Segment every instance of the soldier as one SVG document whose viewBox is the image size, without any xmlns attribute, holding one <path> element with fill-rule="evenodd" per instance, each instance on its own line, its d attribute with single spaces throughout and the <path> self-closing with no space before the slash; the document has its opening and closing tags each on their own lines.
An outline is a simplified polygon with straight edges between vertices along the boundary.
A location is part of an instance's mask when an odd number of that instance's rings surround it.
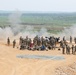
<svg viewBox="0 0 76 75">
<path fill-rule="evenodd" d="M 67 46 L 67 54 L 70 54 L 70 46 Z"/>
<path fill-rule="evenodd" d="M 33 41 L 35 49 L 37 45 L 37 41 L 34 37 Z"/>
<path fill-rule="evenodd" d="M 76 43 L 76 36 L 74 39 L 75 45 Z"/>
<path fill-rule="evenodd" d="M 28 36 L 26 36 L 26 44 L 28 47 L 28 40 L 29 40 Z"/>
<path fill-rule="evenodd" d="M 40 36 L 37 40 L 37 45 L 40 46 L 41 45 L 41 41 Z"/>
<path fill-rule="evenodd" d="M 8 47 L 10 44 L 10 40 L 8 36 L 7 41 Z"/>
<path fill-rule="evenodd" d="M 30 45 L 30 44 L 32 41 L 30 37 L 27 42 L 28 44 L 29 47 Z"/>
<path fill-rule="evenodd" d="M 55 40 L 53 36 L 50 40 L 50 45 L 52 46 L 52 50 L 55 49 Z"/>
<path fill-rule="evenodd" d="M 42 35 L 41 40 L 42 45 L 44 45 L 44 39 Z"/>
<path fill-rule="evenodd" d="M 75 48 L 74 55 L 76 52 L 76 46 L 75 44 Z"/>
<path fill-rule="evenodd" d="M 72 43 L 72 36 L 70 36 L 70 43 Z"/>
<path fill-rule="evenodd" d="M 75 49 L 74 45 L 72 45 L 72 54 L 74 54 L 74 49 Z"/>
<path fill-rule="evenodd" d="M 33 50 L 34 46 L 33 41 L 31 41 L 30 44 L 30 48 L 28 49 Z"/>
<path fill-rule="evenodd" d="M 62 47 L 64 43 L 63 42 L 61 39 L 60 43 L 60 47 Z"/>
<path fill-rule="evenodd" d="M 14 39 L 13 44 L 13 48 L 15 48 L 16 42 Z"/>
<path fill-rule="evenodd" d="M 57 40 L 58 44 L 59 43 L 60 37 L 59 37 L 55 39 Z"/>
<path fill-rule="evenodd" d="M 63 41 L 65 41 L 65 35 L 63 38 Z"/>
<path fill-rule="evenodd" d="M 65 45 L 63 45 L 62 48 L 62 54 L 65 54 Z"/>
<path fill-rule="evenodd" d="M 19 41 L 19 45 L 21 45 L 23 39 L 22 36 L 20 36 Z"/>
<path fill-rule="evenodd" d="M 20 50 L 24 49 L 24 46 L 23 41 L 20 46 Z"/>
<path fill-rule="evenodd" d="M 68 45 L 66 45 L 66 54 L 68 54 Z"/>
</svg>

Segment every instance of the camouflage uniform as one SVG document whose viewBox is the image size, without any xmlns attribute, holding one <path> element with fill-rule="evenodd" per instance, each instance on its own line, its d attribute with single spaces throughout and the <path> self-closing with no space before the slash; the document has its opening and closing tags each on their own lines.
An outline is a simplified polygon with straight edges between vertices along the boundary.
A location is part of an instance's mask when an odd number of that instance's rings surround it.
<svg viewBox="0 0 76 75">
<path fill-rule="evenodd" d="M 13 48 L 15 48 L 16 42 L 14 39 L 13 44 Z"/>
<path fill-rule="evenodd" d="M 37 40 L 37 45 L 40 46 L 41 45 L 41 41 L 40 36 Z"/>
<path fill-rule="evenodd" d="M 52 45 L 52 50 L 55 49 L 55 39 L 52 37 L 50 41 L 51 47 Z"/>
<path fill-rule="evenodd" d="M 70 46 L 67 46 L 67 54 L 70 54 Z"/>
<path fill-rule="evenodd" d="M 62 40 L 60 43 L 60 47 L 62 47 L 64 43 L 63 42 Z"/>
<path fill-rule="evenodd" d="M 75 48 L 73 44 L 72 47 L 72 54 L 74 54 Z"/>
<path fill-rule="evenodd" d="M 65 35 L 63 38 L 63 41 L 65 41 Z"/>
<path fill-rule="evenodd" d="M 41 37 L 41 44 L 44 45 L 44 39 L 45 38 Z"/>
<path fill-rule="evenodd" d="M 76 45 L 76 36 L 74 39 Z"/>
<path fill-rule="evenodd" d="M 70 43 L 72 43 L 72 36 L 70 36 Z"/>
<path fill-rule="evenodd" d="M 20 37 L 19 41 L 19 45 L 21 45 L 23 39 L 21 35 Z"/>
<path fill-rule="evenodd" d="M 65 45 L 63 45 L 62 48 L 62 54 L 65 54 Z"/>
<path fill-rule="evenodd" d="M 76 52 L 76 46 L 75 44 L 75 48 L 74 55 Z"/>
<path fill-rule="evenodd" d="M 10 44 L 10 40 L 8 36 L 7 43 L 9 47 Z"/>
</svg>

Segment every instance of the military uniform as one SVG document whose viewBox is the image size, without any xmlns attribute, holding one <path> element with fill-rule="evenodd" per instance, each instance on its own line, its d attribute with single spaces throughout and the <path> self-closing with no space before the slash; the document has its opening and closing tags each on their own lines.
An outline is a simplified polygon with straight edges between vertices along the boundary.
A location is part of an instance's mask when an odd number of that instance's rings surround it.
<svg viewBox="0 0 76 75">
<path fill-rule="evenodd" d="M 63 45 L 62 48 L 62 54 L 65 54 L 65 45 Z"/>
<path fill-rule="evenodd" d="M 74 39 L 76 45 L 76 36 Z"/>
<path fill-rule="evenodd" d="M 74 54 L 75 48 L 73 44 L 72 47 L 72 54 Z"/>
<path fill-rule="evenodd" d="M 10 44 L 10 40 L 8 36 L 7 43 L 9 47 Z"/>
<path fill-rule="evenodd" d="M 67 54 L 70 54 L 70 46 L 67 46 Z"/>
<path fill-rule="evenodd" d="M 63 38 L 63 41 L 65 41 L 65 35 Z"/>
<path fill-rule="evenodd" d="M 74 55 L 76 52 L 76 46 L 75 44 L 75 48 Z"/>
<path fill-rule="evenodd" d="M 72 36 L 70 36 L 70 43 L 72 43 Z"/>
<path fill-rule="evenodd" d="M 14 39 L 13 44 L 13 48 L 15 48 L 16 42 Z"/>
<path fill-rule="evenodd" d="M 23 40 L 22 35 L 19 40 L 19 44 L 20 46 Z"/>
</svg>

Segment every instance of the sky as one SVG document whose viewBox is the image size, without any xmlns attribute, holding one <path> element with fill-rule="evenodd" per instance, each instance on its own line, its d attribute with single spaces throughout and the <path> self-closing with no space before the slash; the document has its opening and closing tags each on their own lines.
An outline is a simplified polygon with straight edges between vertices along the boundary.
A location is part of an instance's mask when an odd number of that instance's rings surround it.
<svg viewBox="0 0 76 75">
<path fill-rule="evenodd" d="M 38 11 L 43 12 L 76 12 L 76 0 L 0 0 L 0 10 L 12 11 L 16 10 L 23 11 L 29 11 L 40 12 Z"/>
</svg>

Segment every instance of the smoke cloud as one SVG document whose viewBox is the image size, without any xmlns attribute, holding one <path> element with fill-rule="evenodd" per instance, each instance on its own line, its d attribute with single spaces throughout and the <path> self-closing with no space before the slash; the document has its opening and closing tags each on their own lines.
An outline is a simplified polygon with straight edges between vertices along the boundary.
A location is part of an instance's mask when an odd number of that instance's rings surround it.
<svg viewBox="0 0 76 75">
<path fill-rule="evenodd" d="M 4 29 L 0 28 L 0 37 L 1 41 L 3 39 L 6 39 L 9 35 L 12 39 L 13 35 L 13 32 L 12 32 L 10 27 L 5 27 L 7 28 L 2 28 Z"/>
<path fill-rule="evenodd" d="M 19 39 L 18 38 L 21 36 L 25 38 L 27 36 L 31 37 L 32 38 L 36 36 L 36 35 L 41 36 L 48 36 L 51 34 L 49 33 L 48 33 L 46 28 L 44 28 L 44 27 L 39 30 L 41 31 L 34 31 L 34 27 L 30 25 L 31 26 L 28 25 L 25 27 L 26 26 L 22 27 L 20 17 L 21 19 L 22 13 L 21 12 L 17 10 L 18 11 L 11 12 L 13 13 L 9 15 L 11 16 L 7 17 L 9 18 L 10 27 L 0 28 L 0 35 L 3 35 L 1 36 L 0 37 L 0 39 L 7 39 L 7 37 Z"/>
<path fill-rule="evenodd" d="M 41 37 L 42 36 L 47 36 L 47 37 L 51 36 L 55 36 L 63 38 L 63 36 L 65 36 L 67 40 L 68 39 L 69 39 L 70 36 L 75 37 L 76 35 L 76 25 L 70 26 L 72 27 L 66 28 L 64 29 L 63 32 L 56 34 L 58 35 L 50 33 L 49 33 L 45 27 L 42 27 L 39 31 L 35 31 L 34 27 L 30 25 L 29 27 L 29 25 L 22 27 L 20 17 L 21 19 L 22 13 L 19 11 L 15 11 L 14 13 L 13 11 L 11 15 L 10 13 L 9 19 L 10 27 L 2 28 L 0 28 L 0 36 L 1 34 L 0 39 L 7 39 L 7 37 L 18 39 L 19 39 L 20 35 L 21 36 L 25 38 L 27 36 L 32 38 L 36 36 L 37 35 Z"/>
<path fill-rule="evenodd" d="M 22 13 L 21 12 L 17 10 L 17 11 L 12 12 L 12 14 L 10 14 L 9 18 L 9 22 L 12 30 L 15 36 L 16 35 L 21 31 L 21 24 L 20 26 L 21 20 L 20 20 Z"/>
<path fill-rule="evenodd" d="M 62 39 L 64 35 L 68 41 L 71 35 L 73 38 L 76 37 L 76 25 L 72 25 L 71 27 L 67 28 L 66 28 L 60 33 L 58 33 L 58 37 L 59 35 Z"/>
</svg>

